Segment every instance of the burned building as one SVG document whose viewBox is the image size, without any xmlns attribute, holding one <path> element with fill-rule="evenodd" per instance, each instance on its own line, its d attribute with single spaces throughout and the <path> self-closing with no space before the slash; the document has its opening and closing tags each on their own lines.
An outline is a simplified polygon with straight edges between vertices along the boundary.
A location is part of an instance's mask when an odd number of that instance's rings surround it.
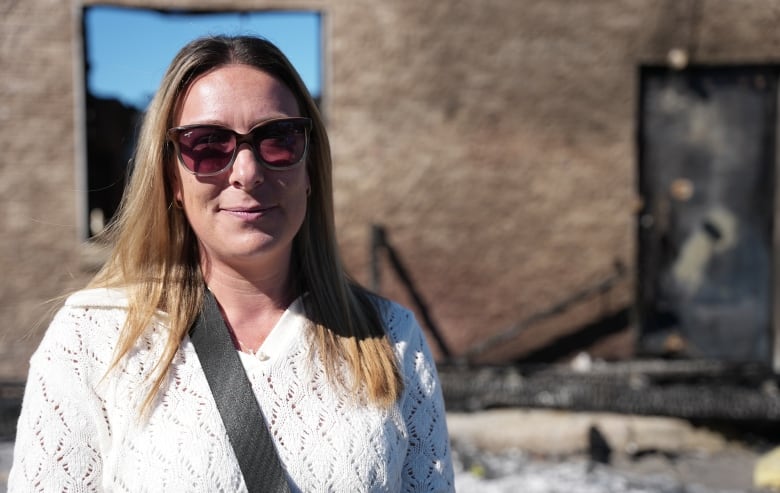
<svg viewBox="0 0 780 493">
<path fill-rule="evenodd" d="M 334 154 L 337 223 L 346 263 L 358 281 L 375 282 L 384 294 L 409 304 L 409 296 L 384 255 L 370 255 L 371 225 L 381 225 L 440 330 L 441 340 L 453 357 L 471 353 L 476 363 L 567 357 L 582 351 L 607 359 L 623 359 L 646 353 L 778 363 L 776 337 L 780 305 L 776 300 L 776 151 L 780 5 L 774 0 L 547 0 L 429 1 L 301 0 L 293 2 L 258 0 L 117 0 L 112 4 L 142 8 L 187 10 L 304 9 L 322 13 L 323 106 Z M 27 360 L 61 294 L 84 285 L 101 259 L 89 239 L 88 97 L 84 88 L 82 12 L 92 1 L 9 0 L 0 5 L 2 107 L 0 112 L 2 235 L 0 242 L 3 282 L 0 291 L 0 379 L 24 379 Z M 513 336 L 476 352 L 479 343 L 508 332 Z M 108 182 L 114 184 L 123 172 L 113 170 Z"/>
</svg>

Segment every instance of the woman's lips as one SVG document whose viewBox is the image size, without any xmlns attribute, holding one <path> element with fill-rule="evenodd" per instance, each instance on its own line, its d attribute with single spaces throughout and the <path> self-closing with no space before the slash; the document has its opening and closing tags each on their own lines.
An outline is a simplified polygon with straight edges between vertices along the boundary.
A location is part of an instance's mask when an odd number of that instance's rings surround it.
<svg viewBox="0 0 780 493">
<path fill-rule="evenodd" d="M 221 211 L 236 217 L 244 219 L 253 219 L 265 216 L 266 214 L 275 209 L 275 206 L 256 206 L 244 207 L 238 206 L 240 207 L 225 207 L 221 208 Z"/>
</svg>

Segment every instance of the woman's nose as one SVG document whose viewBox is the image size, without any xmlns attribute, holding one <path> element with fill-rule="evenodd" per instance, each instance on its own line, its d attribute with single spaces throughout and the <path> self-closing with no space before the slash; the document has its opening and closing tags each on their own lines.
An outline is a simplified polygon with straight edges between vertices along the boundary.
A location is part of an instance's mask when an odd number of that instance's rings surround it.
<svg viewBox="0 0 780 493">
<path fill-rule="evenodd" d="M 263 183 L 265 170 L 260 162 L 259 163 L 252 149 L 247 145 L 241 145 L 237 151 L 236 157 L 231 169 L 230 181 L 233 186 L 249 190 Z"/>
</svg>

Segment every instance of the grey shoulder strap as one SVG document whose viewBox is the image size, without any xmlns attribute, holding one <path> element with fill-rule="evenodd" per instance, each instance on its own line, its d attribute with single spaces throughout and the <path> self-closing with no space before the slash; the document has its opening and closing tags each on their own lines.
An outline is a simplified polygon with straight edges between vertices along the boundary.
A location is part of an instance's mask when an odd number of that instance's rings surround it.
<svg viewBox="0 0 780 493">
<path fill-rule="evenodd" d="M 203 307 L 189 334 L 207 379 L 249 492 L 273 492 L 286 493 L 290 491 L 285 472 L 281 464 L 258 403 L 213 294 L 206 289 Z"/>
</svg>

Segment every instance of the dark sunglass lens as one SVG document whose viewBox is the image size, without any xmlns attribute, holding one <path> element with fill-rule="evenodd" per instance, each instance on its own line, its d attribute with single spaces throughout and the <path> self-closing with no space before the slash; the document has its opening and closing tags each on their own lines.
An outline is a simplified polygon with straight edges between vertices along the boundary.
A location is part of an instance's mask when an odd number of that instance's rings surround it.
<svg viewBox="0 0 780 493">
<path fill-rule="evenodd" d="M 197 174 L 215 174 L 227 167 L 231 160 L 236 144 L 234 135 L 228 130 L 211 127 L 194 127 L 184 130 L 179 136 L 179 145 L 182 162 L 191 171 Z"/>
<path fill-rule="evenodd" d="M 257 141 L 257 147 L 260 158 L 269 166 L 273 168 L 287 168 L 298 164 L 303 157 L 306 147 L 306 128 L 304 124 L 296 122 L 275 122 L 262 129 Z"/>
</svg>

